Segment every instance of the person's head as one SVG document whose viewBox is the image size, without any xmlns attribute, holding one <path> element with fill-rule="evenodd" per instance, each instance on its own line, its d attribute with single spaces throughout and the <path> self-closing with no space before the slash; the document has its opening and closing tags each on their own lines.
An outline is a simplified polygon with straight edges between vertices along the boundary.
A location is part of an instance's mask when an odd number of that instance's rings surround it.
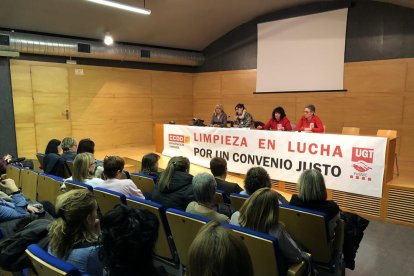
<svg viewBox="0 0 414 276">
<path fill-rule="evenodd" d="M 188 266 L 188 274 L 191 276 L 218 276 L 222 275 L 231 276 L 253 276 L 253 271 L 251 259 L 245 244 L 238 238 L 232 234 L 230 229 L 226 228 L 216 221 L 211 221 L 202 227 L 190 246 L 188 254 L 189 261 Z"/>
<path fill-rule="evenodd" d="M 71 151 L 76 153 L 77 149 L 77 145 L 76 140 L 70 137 L 64 137 L 61 143 L 61 147 L 64 152 Z"/>
<path fill-rule="evenodd" d="M 48 142 L 48 143 L 45 150 L 45 154 L 53 153 L 58 155 L 61 149 L 61 141 L 57 139 L 53 139 Z"/>
<path fill-rule="evenodd" d="M 93 193 L 87 189 L 75 189 L 62 194 L 57 197 L 56 206 L 55 205 L 57 217 L 51 224 L 49 231 L 50 243 L 49 243 L 52 253 L 59 258 L 66 258 L 73 246 L 88 242 L 92 243 L 97 241 L 99 234 L 99 222 L 97 212 L 97 203 Z"/>
<path fill-rule="evenodd" d="M 207 204 L 215 203 L 214 202 L 214 198 L 217 186 L 214 176 L 208 173 L 204 172 L 193 177 L 192 184 L 195 198 L 198 203 Z"/>
<path fill-rule="evenodd" d="M 327 195 L 325 183 L 323 176 L 319 170 L 311 169 L 312 170 L 307 170 L 302 173 L 298 181 L 298 185 L 299 193 L 298 197 L 304 202 L 319 201 L 324 201 L 327 199 Z"/>
<path fill-rule="evenodd" d="M 269 188 L 260 188 L 251 195 L 245 202 L 240 209 L 239 224 L 244 227 L 257 231 L 264 233 L 269 233 L 270 230 L 278 224 L 279 218 L 279 205 L 277 192 L 274 191 Z"/>
<path fill-rule="evenodd" d="M 143 208 L 132 208 L 125 205 L 119 205 L 101 218 L 101 228 L 102 232 L 101 239 L 102 244 L 99 254 L 102 260 L 104 266 L 109 272 L 108 276 L 115 275 L 137 275 L 137 267 L 139 270 L 139 274 L 146 275 L 153 275 L 154 266 L 152 260 L 154 248 L 157 239 L 159 223 L 155 215 Z"/>
<path fill-rule="evenodd" d="M 103 165 L 104 169 L 103 174 L 109 179 L 118 178 L 116 177 L 120 176 L 123 170 L 125 165 L 125 160 L 118 156 L 107 156 L 104 158 Z"/>
<path fill-rule="evenodd" d="M 238 115 L 241 115 L 245 109 L 245 108 L 244 104 L 239 103 L 239 105 L 238 103 L 235 107 L 235 110 Z"/>
<path fill-rule="evenodd" d="M 224 112 L 224 108 L 222 104 L 216 104 L 215 109 L 215 114 L 218 114 L 219 115 L 223 113 Z"/>
<path fill-rule="evenodd" d="M 218 157 L 214 157 L 210 162 L 210 169 L 212 174 L 216 177 L 221 177 L 225 178 L 225 177 L 227 174 L 227 162 L 224 158 Z"/>
<path fill-rule="evenodd" d="M 151 153 L 144 155 L 142 159 L 141 172 L 146 174 L 155 173 L 158 171 L 158 162 L 160 158 L 159 155 L 158 155 L 154 153 Z"/>
<path fill-rule="evenodd" d="M 280 107 L 277 107 L 273 110 L 272 115 L 273 120 L 278 121 L 282 120 L 286 116 L 285 112 L 283 108 L 279 106 Z"/>
<path fill-rule="evenodd" d="M 72 180 L 80 182 L 84 182 L 85 180 L 93 178 L 93 175 L 95 171 L 96 167 L 96 161 L 93 154 L 86 152 L 82 153 L 77 154 L 74 160 L 74 166 Z"/>
<path fill-rule="evenodd" d="M 88 152 L 94 154 L 95 150 L 95 144 L 91 139 L 87 138 L 85 139 L 80 140 L 78 146 L 77 150 L 77 154 L 85 152 Z"/>
<path fill-rule="evenodd" d="M 172 157 L 168 163 L 167 168 L 162 173 L 160 179 L 158 183 L 158 187 L 159 191 L 163 192 L 164 190 L 168 189 L 169 185 L 170 182 L 172 177 L 176 171 L 184 172 L 188 173 L 190 169 L 190 163 L 188 158 L 187 157 L 179 156 L 174 156 L 176 157 Z"/>
<path fill-rule="evenodd" d="M 305 118 L 309 118 L 313 116 L 316 110 L 315 106 L 312 104 L 310 104 L 306 106 L 304 110 L 304 114 Z"/>
<path fill-rule="evenodd" d="M 269 175 L 265 169 L 261 167 L 253 167 L 248 170 L 248 171 L 245 177 L 244 182 L 244 187 L 247 193 L 247 194 L 251 195 L 252 194 L 257 190 L 264 187 L 271 187 L 271 180 Z"/>
</svg>

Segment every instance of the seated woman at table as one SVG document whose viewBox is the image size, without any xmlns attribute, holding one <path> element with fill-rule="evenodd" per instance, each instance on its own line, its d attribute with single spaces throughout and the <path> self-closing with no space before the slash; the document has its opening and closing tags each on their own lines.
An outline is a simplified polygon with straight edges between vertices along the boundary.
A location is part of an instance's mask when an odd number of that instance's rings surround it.
<svg viewBox="0 0 414 276">
<path fill-rule="evenodd" d="M 289 120 L 286 116 L 285 112 L 283 108 L 279 106 L 274 109 L 272 113 L 272 118 L 270 118 L 268 122 L 262 127 L 260 126 L 256 128 L 260 129 L 269 130 L 291 131 L 292 127 Z"/>
<path fill-rule="evenodd" d="M 234 126 L 238 128 L 249 128 L 254 127 L 254 121 L 252 115 L 246 111 L 244 104 L 242 104 L 240 103 L 235 106 L 236 115 L 235 116 Z"/>
<path fill-rule="evenodd" d="M 222 104 L 218 104 L 215 106 L 215 110 L 213 114 L 211 119 L 210 126 L 215 127 L 226 127 L 227 125 L 227 115 L 224 111 L 223 105 Z"/>
<path fill-rule="evenodd" d="M 301 117 L 296 126 L 296 130 L 300 131 L 315 132 L 324 132 L 324 126 L 322 122 L 319 117 L 315 114 L 316 109 L 314 105 L 310 104 L 305 107 L 304 111 L 304 115 Z"/>
</svg>

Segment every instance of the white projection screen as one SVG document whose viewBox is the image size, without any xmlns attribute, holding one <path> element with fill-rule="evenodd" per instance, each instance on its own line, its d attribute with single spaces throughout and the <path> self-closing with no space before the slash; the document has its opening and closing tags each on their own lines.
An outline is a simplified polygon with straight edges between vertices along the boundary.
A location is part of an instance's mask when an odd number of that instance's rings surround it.
<svg viewBox="0 0 414 276">
<path fill-rule="evenodd" d="M 348 9 L 341 9 L 332 11 L 275 21 L 258 24 L 258 39 L 257 70 L 256 93 L 265 92 L 322 91 L 328 91 L 343 90 L 344 57 L 347 16 Z"/>
</svg>

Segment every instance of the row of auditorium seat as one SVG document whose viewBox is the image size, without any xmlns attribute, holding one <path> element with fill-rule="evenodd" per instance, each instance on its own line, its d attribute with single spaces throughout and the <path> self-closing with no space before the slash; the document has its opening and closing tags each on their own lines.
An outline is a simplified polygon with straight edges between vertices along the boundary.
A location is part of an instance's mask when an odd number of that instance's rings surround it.
<svg viewBox="0 0 414 276">
<path fill-rule="evenodd" d="M 126 204 L 134 207 L 141 206 L 156 215 L 160 223 L 156 252 L 157 256 L 173 264 L 187 265 L 187 251 L 198 230 L 208 221 L 204 218 L 174 209 L 166 209 L 157 203 L 134 197 L 126 197 L 122 194 L 103 188 L 94 188 L 89 185 L 72 181 L 65 181 L 67 190 L 84 188 L 93 191 L 96 197 L 101 214 L 104 214 L 119 204 Z M 301 208 L 285 205 L 280 205 L 280 219 L 294 239 L 307 248 L 315 262 L 330 269 L 337 260 L 332 260 L 332 249 L 328 241 L 325 214 Z M 278 271 L 284 263 L 277 262 L 278 247 L 275 238 L 240 227 L 227 225 L 234 231 L 235 235 L 246 235 L 250 238 L 245 237 L 241 238 L 249 248 L 253 263 L 255 275 L 272 275 L 274 271 Z M 35 197 L 38 201 L 45 200 L 55 203 L 56 197 L 63 192 L 59 189 L 64 180 L 58 177 L 35 172 L 31 170 L 20 168 L 10 165 L 7 172 L 8 177 L 15 179 L 16 183 L 20 183 L 20 187 L 25 195 L 30 198 L 29 194 L 33 191 L 33 187 L 37 186 Z M 337 228 L 335 249 L 339 252 L 343 242 L 343 225 L 340 221 Z M 238 210 L 248 197 L 238 194 L 231 194 L 231 202 Z M 292 268 L 296 272 L 292 274 L 300 276 L 303 266 Z M 216 198 L 224 201 L 223 194 L 219 191 Z M 267 246 L 274 249 L 263 250 Z M 266 240 L 266 244 L 260 244 Z"/>
</svg>

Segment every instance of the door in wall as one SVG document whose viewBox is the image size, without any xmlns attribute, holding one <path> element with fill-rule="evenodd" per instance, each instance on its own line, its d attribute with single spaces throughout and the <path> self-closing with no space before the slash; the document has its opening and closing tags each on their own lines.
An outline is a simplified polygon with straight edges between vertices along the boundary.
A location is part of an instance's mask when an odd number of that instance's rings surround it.
<svg viewBox="0 0 414 276">
<path fill-rule="evenodd" d="M 68 74 L 68 69 L 63 67 L 43 66 L 31 65 L 31 76 L 33 96 L 33 108 L 35 125 L 36 145 L 37 152 L 43 152 L 49 140 L 55 138 L 60 140 L 66 136 L 71 136 L 71 123 L 70 114 Z"/>
</svg>

